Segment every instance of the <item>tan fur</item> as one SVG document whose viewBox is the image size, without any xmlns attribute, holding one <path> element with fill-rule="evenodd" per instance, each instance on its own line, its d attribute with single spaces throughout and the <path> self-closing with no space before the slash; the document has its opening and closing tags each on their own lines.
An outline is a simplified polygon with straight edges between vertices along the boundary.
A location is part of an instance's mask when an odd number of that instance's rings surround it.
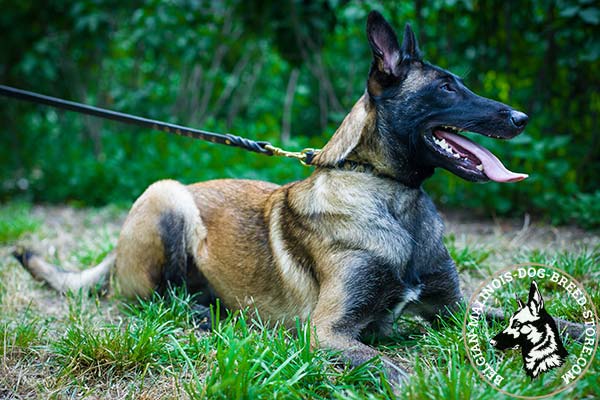
<svg viewBox="0 0 600 400">
<path fill-rule="evenodd" d="M 60 293 L 64 293 L 81 289 L 87 290 L 92 288 L 109 274 L 114 267 L 116 255 L 112 253 L 96 266 L 82 271 L 73 272 L 60 269 L 44 260 L 40 257 L 35 256 L 28 260 L 26 267 L 37 280 L 44 281 L 51 287 Z M 19 248 L 15 251 L 15 255 L 23 256 L 25 249 Z"/>
<path fill-rule="evenodd" d="M 432 81 L 432 77 L 420 70 L 416 68 L 411 70 L 408 75 L 406 79 L 402 83 L 402 93 L 408 93 L 416 92 L 419 90 L 425 85 Z M 430 72 L 430 74 L 434 74 Z"/>
</svg>

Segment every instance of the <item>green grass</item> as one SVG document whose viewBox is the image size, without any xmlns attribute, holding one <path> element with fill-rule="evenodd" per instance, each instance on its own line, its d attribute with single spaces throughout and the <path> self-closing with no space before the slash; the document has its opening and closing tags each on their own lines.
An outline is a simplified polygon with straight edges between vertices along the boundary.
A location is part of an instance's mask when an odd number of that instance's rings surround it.
<svg viewBox="0 0 600 400">
<path fill-rule="evenodd" d="M 187 375 L 190 379 L 182 384 L 184 390 L 192 399 L 215 398 L 328 398 L 345 397 L 366 398 L 372 396 L 389 397 L 391 390 L 375 361 L 353 370 L 338 364 L 335 353 L 310 348 L 311 331 L 308 324 L 297 323 L 297 332 L 293 333 L 279 325 L 271 326 L 261 320 L 257 314 L 246 311 L 228 315 L 221 320 L 218 308 L 213 313 L 213 328 L 210 334 L 202 333 L 197 330 L 192 308 L 193 298 L 181 291 L 177 291 L 164 300 L 157 296 L 151 300 L 121 307 L 127 322 L 97 326 L 91 320 L 81 304 L 84 299 L 81 294 L 72 294 L 69 299 L 71 303 L 70 322 L 63 336 L 50 345 L 54 361 L 60 368 L 60 374 L 67 377 L 78 377 L 81 373 L 112 376 L 129 372 L 141 373 L 166 371 L 176 376 Z"/>
<path fill-rule="evenodd" d="M 82 269 L 97 265 L 99 263 L 115 248 L 115 240 L 109 236 L 107 232 L 100 231 L 99 236 L 100 240 L 92 243 L 85 243 L 74 252 L 73 256 L 76 261 L 78 266 Z"/>
<path fill-rule="evenodd" d="M 486 262 L 493 253 L 493 250 L 477 244 L 469 244 L 462 246 L 457 246 L 455 235 L 446 235 L 444 242 L 452 258 L 455 262 L 459 273 L 464 271 L 473 272 L 489 273 L 489 269 L 484 267 Z"/>
<path fill-rule="evenodd" d="M 15 202 L 0 206 L 0 244 L 7 244 L 13 242 L 22 237 L 26 233 L 35 231 L 39 227 L 40 223 L 38 219 L 31 216 L 31 205 L 27 203 L 21 203 Z"/>
<path fill-rule="evenodd" d="M 172 333 L 173 327 L 171 323 L 160 324 L 152 320 L 130 321 L 114 325 L 108 325 L 100 327 L 93 327 L 75 325 L 69 326 L 64 336 L 52 345 L 53 351 L 57 356 L 58 363 L 66 368 L 79 368 L 86 369 L 90 367 L 107 368 L 111 371 L 125 371 L 131 369 L 143 370 L 164 358 L 168 358 L 168 343 L 166 339 Z"/>
<path fill-rule="evenodd" d="M 600 280 L 600 245 L 590 249 L 584 248 L 579 252 L 575 253 L 566 251 L 556 252 L 533 251 L 525 255 L 528 262 L 540 263 L 559 267 L 564 270 L 578 280 L 582 282 L 586 282 L 586 288 L 590 285 L 598 288 Z"/>
<path fill-rule="evenodd" d="M 10 322 L 8 321 L 3 321 L 0 325 L 0 356 L 15 351 L 20 351 L 27 352 L 41 343 L 41 337 L 44 328 L 41 322 L 35 319 L 22 318 L 19 320 Z"/>
<path fill-rule="evenodd" d="M 270 328 L 259 319 L 251 318 L 245 313 L 237 313 L 215 325 L 213 334 L 207 337 L 209 346 L 214 352 L 211 366 L 208 370 L 204 382 L 194 381 L 186 389 L 192 398 L 330 398 L 342 395 L 361 398 L 377 394 L 384 395 L 389 388 L 380 373 L 377 366 L 366 365 L 354 371 L 344 367 L 336 367 L 335 354 L 322 350 L 314 350 L 310 348 L 311 330 L 308 323 L 304 324 L 297 322 L 295 334 L 280 326 Z"/>
<path fill-rule="evenodd" d="M 291 331 L 274 322 L 270 324 L 250 309 L 228 315 L 217 308 L 213 310 L 212 333 L 201 332 L 194 314 L 194 297 L 178 289 L 163 299 L 157 295 L 147 300 L 124 302 L 117 298 L 106 299 L 96 294 L 71 293 L 61 297 L 32 282 L 13 260 L 0 260 L 0 276 L 7 278 L 22 274 L 20 279 L 0 280 L 0 366 L 6 370 L 21 368 L 12 382 L 0 374 L 0 383 L 22 397 L 78 397 L 129 398 L 133 397 L 211 399 L 387 399 L 395 396 L 392 386 L 385 378 L 379 360 L 374 360 L 356 369 L 351 369 L 339 361 L 336 352 L 310 348 L 311 325 L 297 322 L 295 330 Z M 369 343 L 388 356 L 399 360 L 411 370 L 411 379 L 397 394 L 405 399 L 509 399 L 482 381 L 471 366 L 462 339 L 463 309 L 443 322 L 438 330 L 417 319 L 405 316 L 396 321 L 398 330 L 388 339 L 370 339 Z M 545 250 L 521 251 L 508 256 L 505 264 L 535 262 L 554 265 L 564 269 L 585 285 L 596 305 L 600 305 L 600 246 L 562 251 Z M 479 244 L 459 244 L 454 237 L 448 237 L 446 243 L 463 276 L 478 281 L 495 270 L 496 258 L 502 251 Z M 68 252 L 77 264 L 94 265 L 113 249 L 116 237 L 100 227 L 101 235 L 81 235 L 81 240 Z M 597 355 L 593 367 L 572 390 L 556 397 L 562 399 L 594 398 L 600 383 L 600 361 Z M 578 317 L 576 304 L 554 296 L 555 287 L 545 283 L 540 287 L 548 308 L 553 315 L 571 318 Z M 507 352 L 499 367 L 501 373 L 522 375 L 520 354 Z M 525 379 L 508 384 L 508 389 L 530 387 Z M 22 386 L 21 375 L 36 382 L 28 392 Z M 530 393 L 541 392 L 550 381 L 546 379 L 532 388 Z M 502 330 L 502 323 L 481 327 L 491 332 Z M 32 291 L 32 296 L 17 302 L 23 291 Z M 505 292 L 504 298 L 512 301 L 512 293 Z M 511 313 L 513 304 L 509 301 L 505 308 Z M 580 345 L 567 345 L 577 353 Z M 498 357 L 498 353 L 488 350 L 489 357 Z"/>
<path fill-rule="evenodd" d="M 110 375 L 132 369 L 140 373 L 147 370 L 168 369 L 174 374 L 189 377 L 182 385 L 185 393 L 194 399 L 301 398 L 393 398 L 393 393 L 376 360 L 354 371 L 336 362 L 336 354 L 330 351 L 310 349 L 310 325 L 297 323 L 296 334 L 278 325 L 270 326 L 254 313 L 237 312 L 213 324 L 213 331 L 209 334 L 197 333 L 192 308 L 193 298 L 183 292 L 176 292 L 167 301 L 157 298 L 122 307 L 128 322 L 99 328 L 74 318 L 64 337 L 52 345 L 61 366 L 70 368 L 67 373 L 92 367 Z M 381 351 L 392 356 L 400 355 L 409 358 L 413 364 L 413 376 L 401 392 L 402 398 L 488 399 L 509 398 L 488 388 L 470 366 L 462 339 L 463 309 L 441 323 L 441 329 L 434 329 L 410 317 L 399 321 L 404 331 L 391 340 L 374 342 Z M 584 266 L 596 259 L 598 250 L 584 250 L 579 253 L 568 253 L 552 256 L 544 261 L 570 260 L 562 265 L 571 273 L 586 272 Z M 600 371 L 597 358 L 593 368 L 573 390 L 557 397 L 566 399 L 588 397 L 593 395 Z M 520 354 L 515 353 L 500 364 L 499 372 L 506 376 L 522 376 Z M 544 394 L 549 379 L 532 388 L 528 378 L 506 385 L 507 390 L 529 390 L 529 394 Z M 567 303 L 551 309 L 553 314 L 569 317 L 569 307 L 576 308 L 575 304 Z M 501 331 L 503 324 L 498 323 L 484 328 L 492 332 Z M 534 252 L 528 261 L 539 262 L 541 256 Z M 574 343 L 570 348 L 579 353 L 580 345 Z M 81 315 L 76 306 L 72 311 L 73 315 Z M 588 270 L 584 277 L 593 277 Z"/>
</svg>

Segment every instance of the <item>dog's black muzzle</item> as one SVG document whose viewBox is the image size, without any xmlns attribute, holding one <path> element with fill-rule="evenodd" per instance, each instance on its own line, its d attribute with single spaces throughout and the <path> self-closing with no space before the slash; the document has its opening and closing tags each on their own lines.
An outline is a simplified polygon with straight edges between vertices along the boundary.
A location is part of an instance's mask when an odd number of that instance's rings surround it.
<svg viewBox="0 0 600 400">
<path fill-rule="evenodd" d="M 489 341 L 490 345 L 499 350 L 504 350 L 517 347 L 520 345 L 519 340 L 503 332 L 501 332 L 496 335 Z"/>
<path fill-rule="evenodd" d="M 515 110 L 505 104 L 486 98 L 476 95 L 471 92 L 469 97 L 471 97 L 471 101 L 463 103 L 460 110 L 454 110 L 461 116 L 449 117 L 449 119 L 456 119 L 455 123 L 458 127 L 462 127 L 466 130 L 484 135 L 490 137 L 500 139 L 510 139 L 520 134 L 525 128 L 528 122 L 529 118 L 525 113 Z"/>
</svg>

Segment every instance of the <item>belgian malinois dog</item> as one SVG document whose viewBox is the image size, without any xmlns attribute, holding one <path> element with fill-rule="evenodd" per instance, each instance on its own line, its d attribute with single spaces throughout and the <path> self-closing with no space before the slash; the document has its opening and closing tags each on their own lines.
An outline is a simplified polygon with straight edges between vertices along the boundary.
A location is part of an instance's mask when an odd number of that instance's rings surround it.
<svg viewBox="0 0 600 400">
<path fill-rule="evenodd" d="M 458 133 L 465 130 L 504 140 L 522 133 L 529 117 L 501 103 L 471 93 L 458 76 L 422 60 L 414 32 L 406 25 L 401 47 L 393 29 L 377 11 L 369 14 L 366 31 L 373 56 L 366 90 L 330 140 L 311 162 L 316 168 L 309 178 L 282 186 L 251 180 L 214 180 L 186 186 L 170 179 L 154 183 L 134 202 L 120 233 L 116 251 L 97 266 L 82 272 L 69 272 L 49 264 L 28 250 L 17 251 L 15 255 L 30 273 L 60 292 L 90 287 L 112 275 L 117 290 L 126 297 L 146 297 L 169 286 L 184 285 L 191 291 L 204 293 L 200 300 L 208 302 L 215 297 L 230 310 L 253 306 L 268 320 L 310 320 L 318 337 L 313 344 L 338 350 L 351 365 L 357 366 L 380 354 L 359 340 L 364 331 L 387 333 L 399 312 L 411 313 L 432 321 L 449 307 L 462 299 L 456 267 L 443 243 L 443 222 L 421 185 L 438 166 L 472 182 L 511 182 L 523 180 L 527 175 L 510 172 L 491 152 Z M 392 360 L 382 357 L 389 380 L 399 381 L 406 374 Z"/>
</svg>

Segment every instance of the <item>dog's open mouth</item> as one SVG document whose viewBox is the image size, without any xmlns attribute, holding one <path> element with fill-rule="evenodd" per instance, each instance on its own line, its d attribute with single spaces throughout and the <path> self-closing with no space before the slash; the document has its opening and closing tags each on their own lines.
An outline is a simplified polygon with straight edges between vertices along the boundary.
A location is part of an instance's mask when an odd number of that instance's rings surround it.
<svg viewBox="0 0 600 400">
<path fill-rule="evenodd" d="M 501 182 L 516 182 L 527 178 L 528 174 L 516 173 L 508 170 L 497 157 L 484 147 L 459 134 L 461 129 L 450 126 L 439 126 L 432 129 L 432 138 L 436 148 L 441 154 L 451 159 L 454 163 L 459 164 L 461 168 L 465 169 L 474 174 L 482 174 L 492 181 Z"/>
</svg>

